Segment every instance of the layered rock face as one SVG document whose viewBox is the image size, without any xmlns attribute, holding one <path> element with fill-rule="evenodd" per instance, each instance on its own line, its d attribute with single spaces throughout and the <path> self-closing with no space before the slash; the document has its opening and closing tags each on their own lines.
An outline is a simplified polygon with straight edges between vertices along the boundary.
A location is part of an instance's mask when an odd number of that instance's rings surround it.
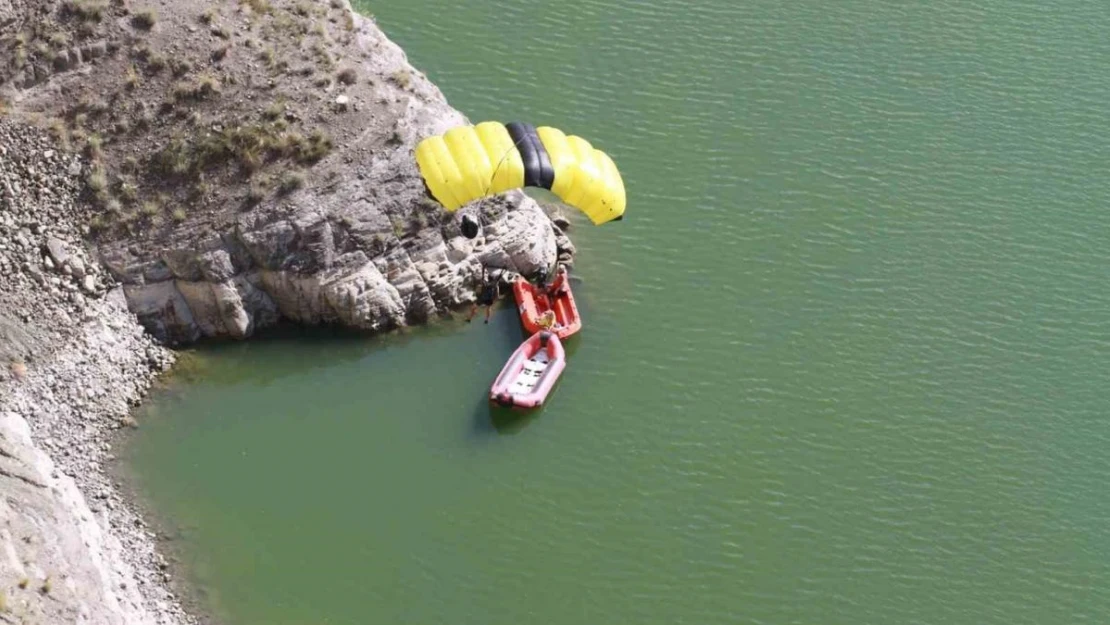
<svg viewBox="0 0 1110 625">
<path fill-rule="evenodd" d="M 404 233 L 373 200 L 373 191 L 361 196 L 357 179 L 329 205 L 311 197 L 287 215 L 247 216 L 225 232 L 199 236 L 184 246 L 152 250 L 121 245 L 102 248 L 103 262 L 124 285 L 130 307 L 154 336 L 173 343 L 191 342 L 203 336 L 245 338 L 258 329 L 283 319 L 302 324 L 334 323 L 374 332 L 426 321 L 431 317 L 473 300 L 483 265 L 528 275 L 553 266 L 561 250 L 555 230 L 542 210 L 524 196 L 490 200 L 482 207 L 483 233 L 473 240 L 462 237 L 455 222 Z M 453 219 L 438 214 L 442 209 L 428 205 L 424 220 Z"/>
</svg>

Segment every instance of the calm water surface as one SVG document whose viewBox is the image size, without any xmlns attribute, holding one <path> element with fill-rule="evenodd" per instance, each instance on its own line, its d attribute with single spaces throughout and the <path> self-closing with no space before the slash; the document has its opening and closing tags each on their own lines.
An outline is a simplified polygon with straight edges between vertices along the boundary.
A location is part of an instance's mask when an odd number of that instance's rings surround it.
<svg viewBox="0 0 1110 625">
<path fill-rule="evenodd" d="M 1110 623 L 1110 280 L 1110 113 L 1110 14 L 1101 3 L 980 0 L 956 2 L 661 0 L 490 1 L 376 0 L 363 6 L 473 121 L 527 119 L 586 136 L 616 159 L 629 191 L 628 219 L 599 229 L 577 219 L 577 294 L 586 323 L 552 402 L 537 418 L 519 423 L 492 421 L 483 394 L 521 335 L 512 311 L 503 307 L 489 326 L 456 322 L 401 337 L 365 339 L 314 334 L 208 349 L 202 376 L 154 400 L 127 455 L 145 493 L 176 534 L 184 568 L 209 608 L 231 625 L 495 624 L 1047 624 Z"/>
</svg>

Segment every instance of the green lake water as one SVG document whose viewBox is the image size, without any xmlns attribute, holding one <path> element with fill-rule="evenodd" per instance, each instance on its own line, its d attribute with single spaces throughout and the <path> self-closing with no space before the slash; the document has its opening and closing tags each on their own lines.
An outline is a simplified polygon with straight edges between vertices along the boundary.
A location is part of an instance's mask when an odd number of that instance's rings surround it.
<svg viewBox="0 0 1110 625">
<path fill-rule="evenodd" d="M 1061 624 L 1110 622 L 1110 154 L 1110 14 L 1101 3 L 976 0 L 961 2 L 663 0 L 490 1 L 376 0 L 362 6 L 471 120 L 528 120 L 585 136 L 615 158 L 630 196 L 626 221 L 595 228 L 576 217 L 575 291 L 586 323 L 548 407 L 533 419 L 513 423 L 491 419 L 484 393 L 522 335 L 511 307 L 500 307 L 490 325 L 450 322 L 398 336 L 371 339 L 314 332 L 204 349 L 200 376 L 154 397 L 124 454 L 151 506 L 158 512 L 202 604 L 229 625 L 483 624 Z"/>
</svg>

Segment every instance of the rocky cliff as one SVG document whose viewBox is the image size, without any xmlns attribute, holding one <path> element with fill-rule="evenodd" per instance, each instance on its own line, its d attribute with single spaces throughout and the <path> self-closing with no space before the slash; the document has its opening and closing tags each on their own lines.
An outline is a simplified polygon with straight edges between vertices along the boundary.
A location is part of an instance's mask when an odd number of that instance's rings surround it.
<svg viewBox="0 0 1110 625">
<path fill-rule="evenodd" d="M 88 198 L 104 209 L 91 224 L 100 258 L 124 288 L 130 307 L 157 338 L 177 343 L 208 336 L 241 338 L 282 318 L 300 323 L 337 323 L 374 331 L 422 321 L 471 300 L 482 263 L 526 274 L 570 258 L 572 246 L 535 203 L 517 192 L 466 209 L 485 226 L 475 240 L 461 236 L 458 218 L 427 198 L 412 155 L 417 140 L 467 121 L 370 20 L 357 16 L 345 2 L 266 1 L 97 4 L 98 0 L 66 0 L 51 14 L 56 26 L 26 29 L 8 37 L 13 63 L 24 65 L 9 76 L 13 102 L 23 111 L 36 111 L 55 134 L 80 146 L 90 158 Z"/>
<path fill-rule="evenodd" d="M 174 356 L 159 344 L 180 344 L 206 337 L 244 338 L 274 322 L 336 323 L 373 332 L 426 321 L 472 300 L 482 265 L 526 274 L 572 259 L 573 245 L 538 205 L 516 192 L 464 209 L 483 225 L 476 239 L 461 236 L 458 218 L 427 199 L 411 154 L 417 140 L 466 120 L 371 22 L 355 14 L 346 0 L 181 0 L 0 0 L 0 623 L 186 623 L 167 584 L 171 570 L 156 552 L 154 538 L 104 472 L 112 432 L 130 422 L 129 411 Z"/>
</svg>

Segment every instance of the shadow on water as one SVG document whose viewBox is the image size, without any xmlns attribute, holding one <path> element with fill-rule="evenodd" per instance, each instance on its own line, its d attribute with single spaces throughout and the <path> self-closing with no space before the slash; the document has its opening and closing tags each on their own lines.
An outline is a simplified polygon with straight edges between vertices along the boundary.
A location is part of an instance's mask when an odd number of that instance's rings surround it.
<svg viewBox="0 0 1110 625">
<path fill-rule="evenodd" d="M 508 435 L 517 434 L 537 419 L 543 407 L 526 411 L 517 411 L 491 403 L 484 395 L 473 410 L 473 421 L 475 433 L 479 435 Z"/>
<path fill-rule="evenodd" d="M 498 405 L 489 401 L 488 395 L 484 395 L 475 409 L 473 415 L 474 429 L 477 434 L 486 435 L 495 432 L 500 435 L 511 435 L 518 434 L 528 426 L 537 421 L 541 414 L 546 412 L 551 402 L 557 400 L 562 381 L 562 376 L 551 389 L 543 406 L 526 410 L 516 410 Z"/>
<path fill-rule="evenodd" d="M 371 334 L 336 326 L 314 326 L 282 325 L 260 331 L 248 341 L 206 340 L 189 349 L 178 352 L 177 363 L 162 383 L 166 390 L 202 381 L 207 384 L 230 386 L 252 383 L 264 386 L 286 377 L 305 373 L 317 369 L 360 360 L 374 352 L 401 347 L 413 340 L 451 334 L 457 330 L 457 324 L 450 321 L 423 326 L 404 328 L 384 333 Z M 251 366 L 261 358 L 267 363 L 265 367 Z"/>
</svg>

